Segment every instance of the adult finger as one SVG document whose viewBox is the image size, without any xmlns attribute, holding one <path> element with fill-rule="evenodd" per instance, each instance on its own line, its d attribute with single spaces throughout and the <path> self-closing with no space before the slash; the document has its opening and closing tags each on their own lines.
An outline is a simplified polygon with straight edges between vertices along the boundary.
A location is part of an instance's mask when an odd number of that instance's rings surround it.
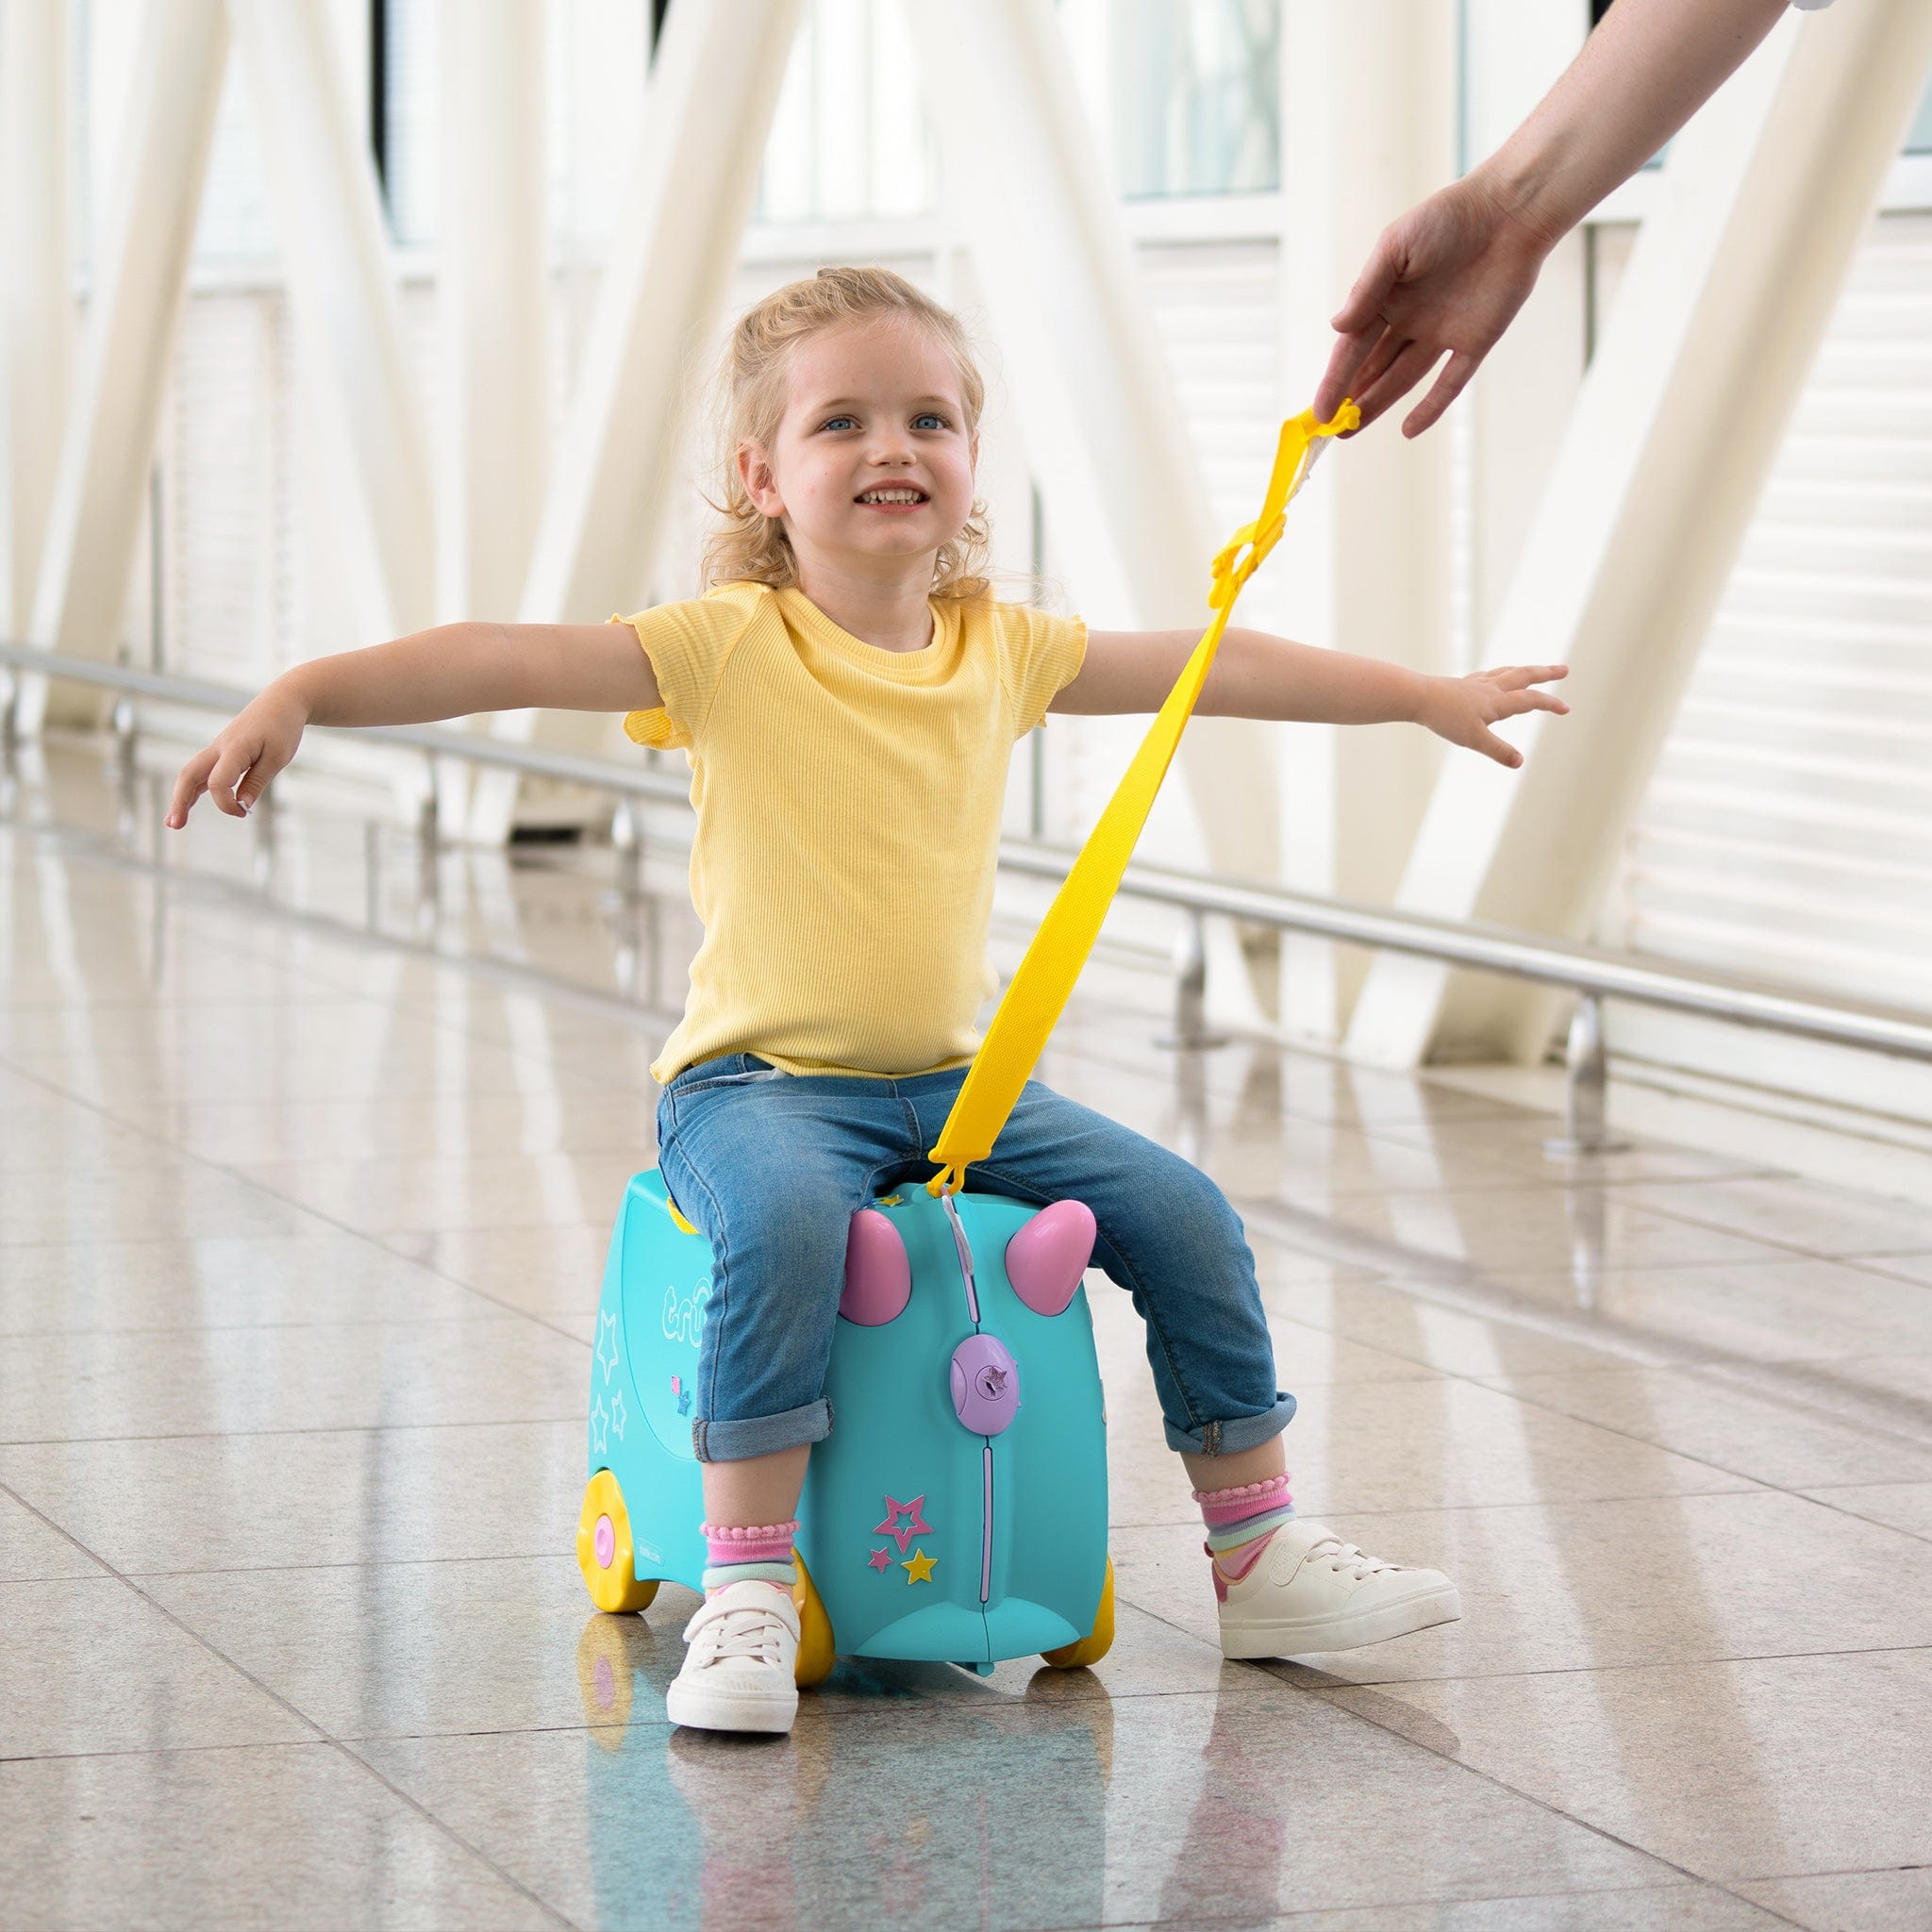
<svg viewBox="0 0 1932 1932">
<path fill-rule="evenodd" d="M 1331 326 L 1341 334 L 1355 334 L 1364 329 L 1378 317 L 1387 298 L 1400 279 L 1401 254 L 1396 242 L 1392 225 L 1382 231 L 1342 307 L 1331 320 Z"/>
<path fill-rule="evenodd" d="M 1340 338 L 1332 348 L 1330 359 L 1315 392 L 1311 408 L 1318 423 L 1329 423 L 1357 384 L 1357 372 L 1386 327 L 1376 316 L 1370 326 Z"/>
<path fill-rule="evenodd" d="M 196 754 L 184 764 L 177 777 L 164 823 L 170 827 L 177 829 L 184 825 L 189 812 L 201 794 L 217 757 L 215 750 L 209 747 Z"/>
<path fill-rule="evenodd" d="M 1435 383 L 1424 399 L 1407 417 L 1402 426 L 1404 437 L 1418 437 L 1436 423 L 1464 389 L 1482 360 L 1481 355 L 1459 350 L 1454 352 Z"/>
<path fill-rule="evenodd" d="M 1391 325 L 1385 327 L 1380 337 L 1364 358 L 1357 375 L 1356 388 L 1360 394 L 1370 392 L 1400 354 L 1410 345 L 1411 338 Z"/>
<path fill-rule="evenodd" d="M 1402 348 L 1386 369 L 1357 399 L 1365 424 L 1383 413 L 1425 376 L 1441 353 L 1441 345 L 1411 341 Z"/>
</svg>

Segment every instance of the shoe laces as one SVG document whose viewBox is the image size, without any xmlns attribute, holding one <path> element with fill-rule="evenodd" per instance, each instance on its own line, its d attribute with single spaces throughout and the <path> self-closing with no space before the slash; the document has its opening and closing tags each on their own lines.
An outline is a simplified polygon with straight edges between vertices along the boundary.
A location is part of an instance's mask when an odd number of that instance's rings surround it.
<svg viewBox="0 0 1932 1932">
<path fill-rule="evenodd" d="M 781 1660 L 785 1626 L 775 1611 L 746 1607 L 735 1608 L 697 1622 L 686 1640 L 700 1644 L 702 1661 L 707 1664 L 732 1657 L 749 1657 L 777 1665 Z"/>
<path fill-rule="evenodd" d="M 1377 1573 L 1398 1569 L 1402 1566 L 1370 1557 L 1354 1544 L 1346 1542 L 1333 1534 L 1326 1534 L 1310 1545 L 1304 1558 L 1305 1562 L 1313 1564 L 1325 1561 L 1335 1573 L 1350 1574 L 1357 1582 Z"/>
</svg>

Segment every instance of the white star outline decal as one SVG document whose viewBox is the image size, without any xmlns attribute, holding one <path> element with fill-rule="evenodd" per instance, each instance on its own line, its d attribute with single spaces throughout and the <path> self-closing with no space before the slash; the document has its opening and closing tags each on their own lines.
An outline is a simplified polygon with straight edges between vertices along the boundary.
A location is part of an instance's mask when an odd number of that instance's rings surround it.
<svg viewBox="0 0 1932 1932">
<path fill-rule="evenodd" d="M 600 1392 L 591 1411 L 590 1418 L 592 1453 L 600 1457 L 607 1454 L 607 1434 L 609 1418 Z"/>
<path fill-rule="evenodd" d="M 620 1359 L 620 1355 L 617 1338 L 615 1309 L 606 1309 L 601 1313 L 595 1358 L 602 1371 L 604 1379 L 607 1384 L 611 1380 Z M 605 1353 L 608 1341 L 609 1353 L 608 1361 Z"/>
<path fill-rule="evenodd" d="M 610 1422 L 620 1441 L 625 1438 L 625 1410 L 621 1388 L 612 1391 L 610 1406 Z"/>
</svg>

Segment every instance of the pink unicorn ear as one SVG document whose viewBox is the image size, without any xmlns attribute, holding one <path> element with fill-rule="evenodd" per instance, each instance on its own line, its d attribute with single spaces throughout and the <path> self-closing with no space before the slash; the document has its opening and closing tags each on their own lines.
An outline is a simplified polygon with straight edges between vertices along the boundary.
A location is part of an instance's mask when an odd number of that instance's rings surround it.
<svg viewBox="0 0 1932 1932">
<path fill-rule="evenodd" d="M 1058 1315 L 1069 1306 L 1089 1262 L 1096 1237 L 1096 1219 L 1087 1205 L 1072 1199 L 1057 1202 L 1041 1210 L 1010 1239 L 1005 1251 L 1005 1270 L 1015 1291 L 1025 1307 L 1044 1315 Z"/>
<path fill-rule="evenodd" d="M 910 1263 L 903 1239 L 890 1218 L 874 1208 L 855 1211 L 850 1222 L 845 1270 L 845 1283 L 839 1308 L 840 1315 L 860 1325 L 885 1325 L 903 1312 L 910 1297 Z"/>
</svg>

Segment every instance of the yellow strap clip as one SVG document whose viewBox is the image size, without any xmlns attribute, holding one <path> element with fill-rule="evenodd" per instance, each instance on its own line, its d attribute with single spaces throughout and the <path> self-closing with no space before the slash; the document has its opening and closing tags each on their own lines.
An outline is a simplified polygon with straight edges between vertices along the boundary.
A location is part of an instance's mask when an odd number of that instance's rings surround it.
<svg viewBox="0 0 1932 1932">
<path fill-rule="evenodd" d="M 1084 967 L 1212 663 L 1241 590 L 1277 541 L 1284 526 L 1286 507 L 1307 477 L 1323 440 L 1357 428 L 1360 410 L 1345 401 L 1331 421 L 1319 425 L 1308 410 L 1283 423 L 1262 508 L 1254 521 L 1240 527 L 1213 560 L 1208 602 L 1215 614 L 1045 914 L 997 1010 L 930 1157 L 942 1170 L 924 1185 L 934 1197 L 964 1187 L 967 1166 L 990 1154 Z"/>
</svg>

